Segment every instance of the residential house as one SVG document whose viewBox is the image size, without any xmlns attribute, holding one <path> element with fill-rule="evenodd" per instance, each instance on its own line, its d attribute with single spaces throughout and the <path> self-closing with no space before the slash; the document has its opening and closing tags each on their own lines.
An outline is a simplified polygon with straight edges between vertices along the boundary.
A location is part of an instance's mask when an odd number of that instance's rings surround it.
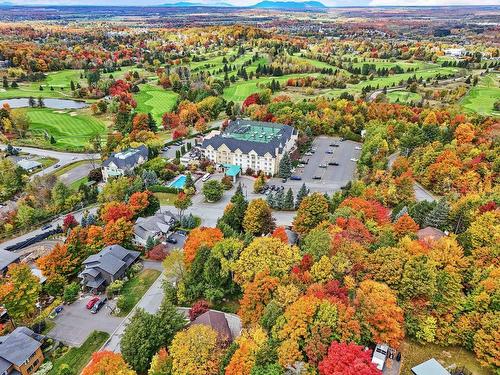
<svg viewBox="0 0 500 375">
<path fill-rule="evenodd" d="M 237 120 L 230 123 L 224 131 L 214 131 L 208 134 L 204 139 L 200 148 L 205 157 L 217 164 L 222 165 L 226 168 L 230 168 L 232 165 L 237 166 L 244 171 L 249 168 L 255 171 L 262 171 L 268 175 L 274 175 L 278 173 L 279 163 L 286 152 L 290 152 L 294 149 L 298 135 L 297 131 L 292 127 L 287 125 L 274 123 L 245 120 Z"/>
<path fill-rule="evenodd" d="M 155 215 L 148 217 L 138 217 L 134 226 L 134 242 L 138 245 L 145 246 L 149 238 L 162 241 L 161 240 L 165 239 L 175 224 L 177 220 L 175 215 L 168 211 L 164 212 L 158 211 Z"/>
<path fill-rule="evenodd" d="M 114 281 L 124 277 L 128 268 L 138 260 L 140 256 L 139 252 L 126 249 L 119 245 L 112 245 L 106 247 L 98 253 L 90 256 L 83 262 L 84 270 L 78 275 L 82 280 L 81 282 L 84 287 L 93 290 L 101 290 Z"/>
<path fill-rule="evenodd" d="M 228 322 L 224 313 L 219 311 L 210 310 L 200 315 L 194 320 L 189 325 L 205 325 L 210 327 L 217 332 L 218 336 L 218 340 L 222 343 L 230 344 L 233 340 L 233 336 L 229 327 Z"/>
<path fill-rule="evenodd" d="M 44 336 L 36 334 L 31 330 L 25 327 L 17 327 L 13 332 L 4 336 L 0 336 L 0 374 L 5 375 L 26 375 L 33 374 L 40 366 L 44 360 L 44 357 L 41 348 Z"/>
<path fill-rule="evenodd" d="M 109 158 L 104 161 L 102 167 L 102 172 L 104 183 L 111 177 L 117 177 L 122 176 L 134 170 L 138 166 L 147 161 L 149 152 L 147 146 L 142 145 L 137 148 L 132 148 L 116 153 L 112 153 Z"/>
<path fill-rule="evenodd" d="M 446 236 L 446 233 L 438 229 L 433 227 L 428 226 L 424 228 L 417 231 L 417 236 L 419 240 L 424 241 L 435 241 L 440 239 L 441 238 Z"/>
<path fill-rule="evenodd" d="M 432 358 L 427 361 L 420 364 L 412 368 L 411 371 L 413 375 L 451 375 L 436 359 Z"/>
<path fill-rule="evenodd" d="M 40 162 L 32 160 L 25 159 L 21 159 L 16 162 L 16 164 L 24 170 L 29 173 L 31 173 L 38 169 L 42 168 L 42 164 Z"/>
</svg>

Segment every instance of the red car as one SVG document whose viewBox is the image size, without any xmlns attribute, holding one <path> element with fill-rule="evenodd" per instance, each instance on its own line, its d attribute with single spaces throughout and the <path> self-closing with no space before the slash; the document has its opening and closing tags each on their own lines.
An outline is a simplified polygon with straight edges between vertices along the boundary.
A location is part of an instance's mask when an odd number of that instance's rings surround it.
<svg viewBox="0 0 500 375">
<path fill-rule="evenodd" d="M 96 296 L 96 297 L 91 298 L 86 305 L 87 310 L 88 309 L 92 309 L 92 308 L 95 304 L 95 303 L 99 301 L 99 297 Z"/>
</svg>

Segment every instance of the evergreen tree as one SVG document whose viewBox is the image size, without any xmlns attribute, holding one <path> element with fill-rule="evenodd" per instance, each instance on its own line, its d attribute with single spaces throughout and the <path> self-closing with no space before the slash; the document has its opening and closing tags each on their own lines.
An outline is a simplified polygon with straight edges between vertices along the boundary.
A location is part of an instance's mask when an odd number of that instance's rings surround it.
<svg viewBox="0 0 500 375">
<path fill-rule="evenodd" d="M 296 208 L 298 208 L 303 199 L 308 195 L 309 191 L 306 186 L 304 182 L 297 194 L 295 205 Z"/>
<path fill-rule="evenodd" d="M 285 196 L 282 209 L 290 211 L 294 209 L 294 197 L 293 192 L 291 188 L 289 188 Z"/>
<path fill-rule="evenodd" d="M 288 178 L 291 176 L 291 172 L 292 166 L 290 158 L 288 152 L 285 152 L 279 164 L 279 177 L 282 178 Z"/>
<path fill-rule="evenodd" d="M 281 210 L 283 209 L 285 196 L 283 190 L 281 190 L 277 192 L 274 198 L 274 202 L 275 204 L 273 208 L 278 209 L 276 210 Z"/>
<path fill-rule="evenodd" d="M 274 208 L 275 204 L 274 194 L 271 192 L 267 195 L 266 200 L 266 201 L 271 208 Z"/>
<path fill-rule="evenodd" d="M 151 113 L 148 113 L 148 126 L 151 131 L 156 132 L 157 130 L 157 126 L 156 122 L 152 116 Z"/>
<path fill-rule="evenodd" d="M 70 83 L 70 87 L 71 91 L 75 91 L 75 85 L 73 81 L 71 79 Z"/>
<path fill-rule="evenodd" d="M 447 224 L 450 210 L 449 205 L 445 198 L 441 198 L 433 210 L 429 212 L 429 213 L 426 217 L 424 225 L 437 228 L 442 230 L 446 229 Z"/>
</svg>

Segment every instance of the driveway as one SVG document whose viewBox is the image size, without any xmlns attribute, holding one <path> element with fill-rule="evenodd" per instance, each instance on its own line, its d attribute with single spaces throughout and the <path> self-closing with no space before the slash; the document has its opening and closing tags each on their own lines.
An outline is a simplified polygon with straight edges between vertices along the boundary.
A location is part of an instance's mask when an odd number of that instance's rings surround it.
<svg viewBox="0 0 500 375">
<path fill-rule="evenodd" d="M 90 300 L 91 296 L 86 296 L 69 305 L 65 305 L 63 310 L 53 321 L 57 324 L 47 335 L 47 336 L 71 346 L 79 347 L 93 331 L 102 331 L 111 334 L 120 324 L 125 319 L 122 317 L 111 316 L 111 312 L 108 307 L 111 302 L 109 302 L 96 314 L 92 314 L 86 307 L 87 302 Z"/>
<path fill-rule="evenodd" d="M 94 167 L 96 168 L 100 167 L 100 163 L 94 163 L 89 162 L 75 167 L 69 170 L 63 174 L 59 176 L 60 181 L 61 181 L 67 185 L 84 177 L 88 176 L 88 174 Z"/>
</svg>

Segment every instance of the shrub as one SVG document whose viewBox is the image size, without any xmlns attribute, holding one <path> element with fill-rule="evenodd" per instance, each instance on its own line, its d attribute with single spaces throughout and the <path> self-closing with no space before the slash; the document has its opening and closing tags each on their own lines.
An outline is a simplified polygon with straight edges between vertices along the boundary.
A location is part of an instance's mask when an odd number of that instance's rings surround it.
<svg viewBox="0 0 500 375">
<path fill-rule="evenodd" d="M 159 244 L 150 249 L 147 253 L 147 258 L 152 260 L 161 261 L 165 259 L 165 258 L 168 254 L 167 248 L 163 244 Z"/>
<path fill-rule="evenodd" d="M 114 280 L 107 288 L 107 293 L 109 296 L 113 296 L 120 293 L 123 287 L 124 283 L 124 281 L 122 280 Z"/>
<path fill-rule="evenodd" d="M 51 363 L 50 361 L 42 364 L 39 368 L 34 374 L 35 375 L 48 375 L 52 369 L 53 367 L 52 361 Z"/>
<path fill-rule="evenodd" d="M 194 321 L 196 318 L 204 313 L 209 310 L 209 305 L 207 301 L 203 300 L 199 300 L 194 303 L 189 311 L 189 317 L 191 321 Z"/>
<path fill-rule="evenodd" d="M 224 190 L 223 186 L 220 181 L 214 180 L 210 180 L 203 185 L 202 191 L 207 201 L 212 202 L 216 202 L 220 200 L 222 198 Z"/>
<path fill-rule="evenodd" d="M 233 181 L 231 177 L 229 176 L 224 176 L 221 181 L 222 184 L 224 188 L 224 190 L 230 190 L 233 186 Z"/>
</svg>

